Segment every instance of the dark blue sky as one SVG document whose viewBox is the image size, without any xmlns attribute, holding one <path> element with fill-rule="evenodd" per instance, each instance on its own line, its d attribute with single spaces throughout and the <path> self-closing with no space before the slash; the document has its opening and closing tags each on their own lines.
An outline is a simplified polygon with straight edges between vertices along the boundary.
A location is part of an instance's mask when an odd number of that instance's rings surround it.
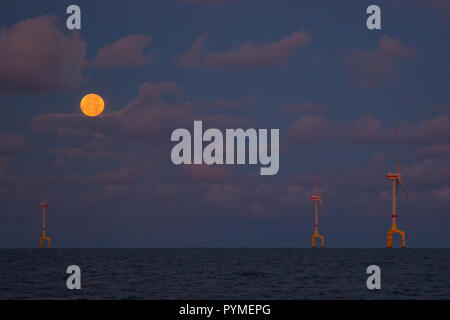
<svg viewBox="0 0 450 320">
<path fill-rule="evenodd" d="M 176 246 L 309 246 L 313 228 L 313 204 L 309 197 L 316 189 L 316 172 L 322 169 L 324 212 L 319 224 L 328 247 L 383 247 L 390 224 L 390 182 L 384 179 L 386 172 L 395 168 L 395 128 L 399 128 L 401 167 L 412 204 L 399 198 L 399 228 L 405 230 L 407 247 L 449 247 L 450 171 L 450 64 L 450 5 L 441 1 L 331 1 L 179 0 L 175 1 L 80 1 L 82 31 L 68 31 L 65 26 L 67 1 L 2 1 L 0 15 L 0 186 L 1 217 L 0 238 L 3 247 L 36 247 L 40 232 L 41 214 L 39 203 L 47 192 L 50 203 L 47 232 L 57 247 Z M 174 166 L 170 159 L 170 133 L 181 126 L 192 130 L 193 120 L 203 120 L 204 127 L 228 127 L 280 128 L 280 170 L 277 176 L 259 176 L 259 166 Z M 105 111 L 99 118 L 87 119 L 79 109 L 80 98 L 93 91 L 105 99 Z M 367 30 L 365 9 L 372 3 L 381 6 L 382 30 Z"/>
</svg>

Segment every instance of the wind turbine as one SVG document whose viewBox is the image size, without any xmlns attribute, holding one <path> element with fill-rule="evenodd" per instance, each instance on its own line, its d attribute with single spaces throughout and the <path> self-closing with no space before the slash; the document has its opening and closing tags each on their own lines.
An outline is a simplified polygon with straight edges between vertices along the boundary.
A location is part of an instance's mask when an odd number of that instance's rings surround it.
<svg viewBox="0 0 450 320">
<path fill-rule="evenodd" d="M 315 207 L 315 218 L 314 233 L 312 237 L 312 247 L 315 248 L 316 244 L 316 239 L 317 237 L 321 239 L 321 246 L 323 249 L 324 245 L 324 237 L 318 233 L 318 215 L 319 205 L 322 210 L 322 201 L 320 187 L 320 170 L 319 168 L 318 179 L 318 195 L 312 195 L 311 198 L 313 200 Z"/>
<path fill-rule="evenodd" d="M 43 240 L 47 240 L 48 242 L 48 248 L 50 248 L 50 238 L 46 236 L 46 215 L 48 212 L 48 201 L 46 198 L 45 202 L 41 203 L 40 202 L 40 206 L 43 210 L 43 222 L 42 231 L 42 235 L 40 239 L 40 248 L 42 248 Z"/>
<path fill-rule="evenodd" d="M 387 247 L 392 249 L 392 238 L 394 233 L 399 233 L 402 238 L 402 248 L 406 247 L 405 246 L 405 233 L 397 228 L 397 222 L 396 224 L 397 216 L 396 208 L 398 185 L 401 188 L 409 204 L 409 198 L 405 188 L 404 183 L 402 179 L 402 174 L 400 173 L 399 156 L 399 139 L 398 130 L 396 130 L 397 156 L 396 154 L 396 172 L 392 174 L 389 170 L 385 178 L 392 181 L 392 225 L 391 229 L 387 232 Z"/>
</svg>

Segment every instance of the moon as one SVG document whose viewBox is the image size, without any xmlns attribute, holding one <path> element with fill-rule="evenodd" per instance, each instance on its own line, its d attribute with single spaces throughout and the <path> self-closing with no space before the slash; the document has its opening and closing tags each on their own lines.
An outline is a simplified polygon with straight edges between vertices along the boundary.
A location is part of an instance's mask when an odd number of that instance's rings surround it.
<svg viewBox="0 0 450 320">
<path fill-rule="evenodd" d="M 88 94 L 82 98 L 80 105 L 80 107 L 83 113 L 88 116 L 93 117 L 100 115 L 103 112 L 104 108 L 104 102 L 102 98 L 99 95 L 95 94 Z"/>
</svg>

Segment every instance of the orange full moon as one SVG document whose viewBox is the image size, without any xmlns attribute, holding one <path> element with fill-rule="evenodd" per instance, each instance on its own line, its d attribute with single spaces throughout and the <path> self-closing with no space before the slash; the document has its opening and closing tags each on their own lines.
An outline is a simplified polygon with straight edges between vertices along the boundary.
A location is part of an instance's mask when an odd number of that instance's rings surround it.
<svg viewBox="0 0 450 320">
<path fill-rule="evenodd" d="M 103 112 L 104 108 L 104 102 L 102 98 L 99 95 L 95 94 L 89 94 L 85 96 L 84 96 L 81 101 L 80 107 L 83 113 L 88 116 L 94 117 L 99 115 Z"/>
</svg>

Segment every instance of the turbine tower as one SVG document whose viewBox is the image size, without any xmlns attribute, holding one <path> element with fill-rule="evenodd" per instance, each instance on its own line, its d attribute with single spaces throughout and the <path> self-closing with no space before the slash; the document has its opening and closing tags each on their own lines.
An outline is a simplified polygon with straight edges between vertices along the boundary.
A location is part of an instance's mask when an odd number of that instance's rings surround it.
<svg viewBox="0 0 450 320">
<path fill-rule="evenodd" d="M 313 200 L 315 207 L 315 218 L 314 233 L 312 237 L 312 247 L 315 248 L 316 246 L 316 238 L 320 238 L 321 240 L 321 246 L 323 249 L 324 245 L 324 237 L 318 233 L 318 215 L 319 205 L 322 210 L 322 201 L 320 189 L 320 171 L 319 169 L 318 178 L 318 195 L 312 195 L 311 198 Z"/>
<path fill-rule="evenodd" d="M 397 210 L 396 212 L 397 197 L 398 185 L 401 188 L 409 204 L 409 198 L 404 185 L 402 178 L 402 174 L 400 173 L 399 160 L 399 142 L 398 129 L 396 132 L 397 154 L 396 157 L 396 172 L 394 173 L 388 172 L 385 178 L 392 181 L 392 225 L 391 229 L 387 232 L 387 247 L 392 249 L 392 239 L 394 233 L 399 233 L 402 238 L 402 248 L 406 247 L 405 246 L 405 233 L 397 228 Z"/>
<path fill-rule="evenodd" d="M 42 232 L 42 236 L 40 239 L 40 246 L 38 247 L 42 248 L 43 239 L 48 241 L 48 248 L 50 248 L 50 241 L 51 241 L 49 237 L 46 236 L 46 215 L 48 212 L 48 200 L 44 200 L 46 201 L 42 203 L 40 203 L 40 207 L 43 209 L 43 221 Z"/>
</svg>

